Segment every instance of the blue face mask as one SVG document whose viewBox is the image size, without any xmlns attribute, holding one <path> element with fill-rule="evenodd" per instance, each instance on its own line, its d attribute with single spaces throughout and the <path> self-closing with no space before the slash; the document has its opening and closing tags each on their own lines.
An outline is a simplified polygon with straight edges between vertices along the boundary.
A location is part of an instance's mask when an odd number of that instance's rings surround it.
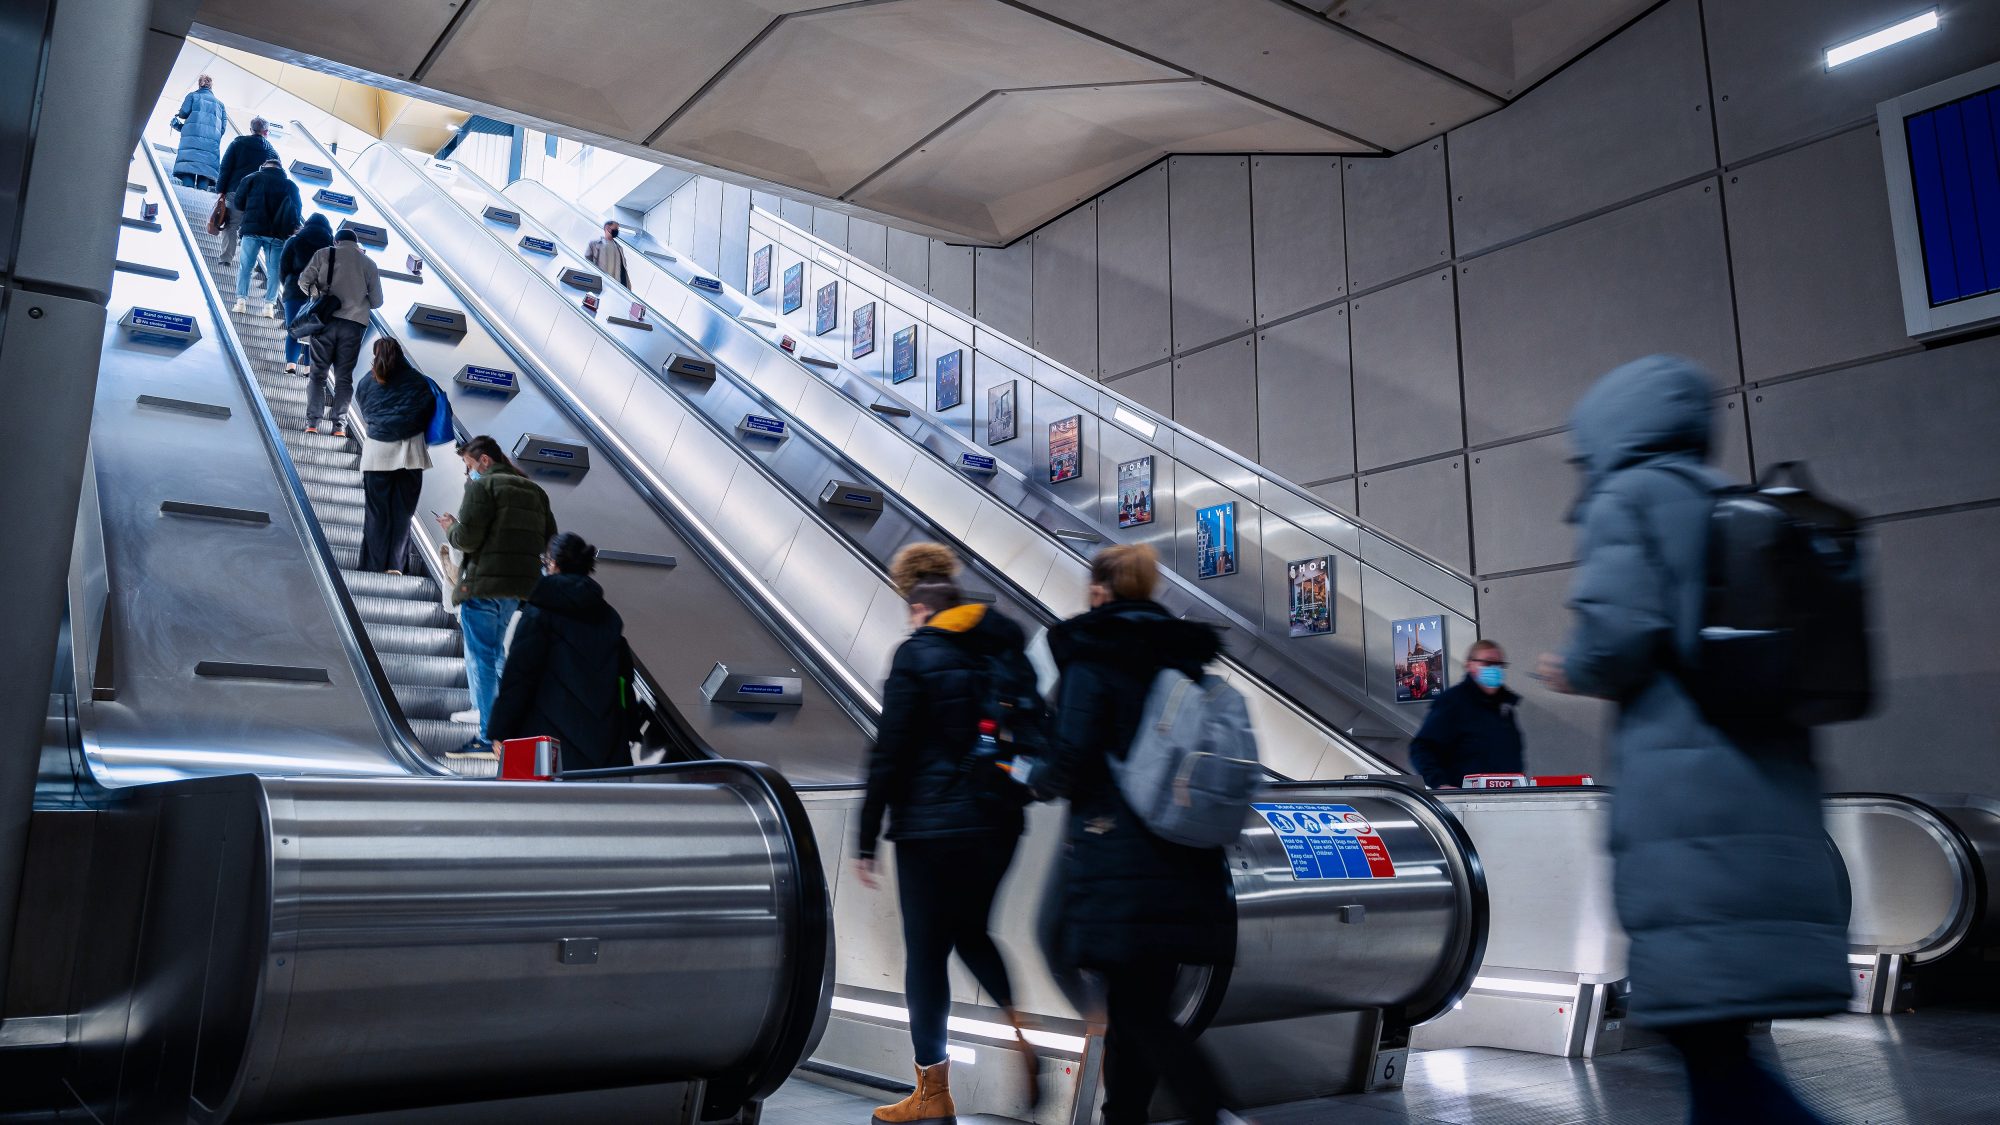
<svg viewBox="0 0 2000 1125">
<path fill-rule="evenodd" d="M 1505 667 L 1490 665 L 1483 665 L 1475 671 L 1475 680 L 1481 686 L 1488 689 L 1497 689 L 1503 686 L 1505 682 Z"/>
<path fill-rule="evenodd" d="M 476 469 L 468 470 L 467 479 L 470 481 L 476 481 L 480 479 L 482 475 L 481 471 Z"/>
</svg>

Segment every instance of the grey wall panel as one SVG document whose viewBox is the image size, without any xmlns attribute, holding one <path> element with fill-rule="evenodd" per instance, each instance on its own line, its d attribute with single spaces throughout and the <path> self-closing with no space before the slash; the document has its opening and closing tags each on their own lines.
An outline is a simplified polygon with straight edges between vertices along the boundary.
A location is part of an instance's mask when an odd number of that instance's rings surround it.
<svg viewBox="0 0 2000 1125">
<path fill-rule="evenodd" d="M 1469 571 L 1469 537 L 1464 458 L 1455 456 L 1361 477 L 1358 516 L 1384 531 L 1462 573 Z"/>
<path fill-rule="evenodd" d="M 1310 664 L 1357 688 L 1364 687 L 1366 623 L 1361 604 L 1361 564 L 1350 556 L 1334 552 L 1328 544 L 1284 520 L 1266 513 L 1262 525 L 1262 553 L 1265 600 L 1262 617 L 1276 626 L 1290 620 L 1288 563 L 1331 555 L 1333 562 L 1333 632 L 1283 639 L 1289 656 Z"/>
<path fill-rule="evenodd" d="M 842 250 L 848 249 L 848 216 L 842 213 L 820 208 L 813 208 L 811 232 L 823 241 Z"/>
<path fill-rule="evenodd" d="M 1426 715 L 1429 705 L 1424 703 L 1398 704 L 1396 698 L 1393 670 L 1393 621 L 1405 618 L 1438 614 L 1442 607 L 1371 565 L 1361 566 L 1367 635 L 1366 659 L 1369 696 L 1382 706 L 1387 717 L 1408 733 L 1414 733 Z M 1445 614 L 1446 677 L 1454 681 L 1463 674 L 1462 653 L 1476 631 L 1473 621 L 1447 610 Z"/>
<path fill-rule="evenodd" d="M 2000 730 L 2000 649 L 1992 641 L 2000 632 L 2000 600 L 1993 595 L 1993 566 L 1980 564 L 2000 556 L 2000 509 L 1990 508 L 1881 524 L 1872 532 L 1876 573 L 1874 619 L 1884 627 L 1877 634 L 1878 711 L 1867 720 L 1828 728 L 1820 745 L 1830 790 L 1965 791 L 1992 795 L 1998 787 L 1992 753 L 1995 732 Z"/>
<path fill-rule="evenodd" d="M 1872 116 L 1877 103 L 2000 58 L 2000 5 L 1984 0 L 1728 0 L 1708 0 L 1705 13 L 1722 159 L 1728 165 Z M 1827 72 L 1823 50 L 1885 27 L 1934 7 L 1941 12 L 1941 29 Z"/>
<path fill-rule="evenodd" d="M 994 330 L 1018 341 L 1030 340 L 1032 333 L 1033 238 L 1023 238 L 1006 248 L 978 248 L 975 253 L 975 311 L 977 318 Z"/>
<path fill-rule="evenodd" d="M 1267 328 L 1258 334 L 1256 400 L 1258 414 L 1260 463 L 1292 482 L 1311 482 L 1354 473 L 1355 463 L 1349 355 L 1349 328 L 1346 306 L 1335 306 Z"/>
<path fill-rule="evenodd" d="M 1176 495 L 1177 464 L 1148 442 L 1116 425 L 1099 426 L 1100 446 L 1095 460 L 1086 471 L 1094 482 L 1089 491 L 1094 506 L 1084 508 L 1104 527 L 1118 527 L 1117 472 L 1121 463 L 1151 456 L 1155 505 L 1153 522 L 1115 531 L 1118 543 L 1147 543 L 1159 551 L 1163 566 L 1171 567 L 1174 556 L 1178 512 L 1172 498 Z M 1145 375 L 1139 372 L 1122 381 L 1127 382 Z M 1046 474 L 1046 465 L 1038 469 Z"/>
<path fill-rule="evenodd" d="M 712 273 L 720 273 L 722 266 L 723 221 L 723 185 L 720 181 L 705 177 L 697 177 L 689 186 L 695 190 L 693 225 L 693 244 L 689 249 L 698 264 Z"/>
<path fill-rule="evenodd" d="M 1445 153 L 1441 139 L 1419 145 L 1389 159 L 1345 159 L 1343 185 L 1348 271 L 1350 291 L 1365 289 L 1445 262 L 1451 257 L 1451 236 Z"/>
<path fill-rule="evenodd" d="M 1098 276 L 1096 204 L 1088 203 L 1054 221 L 1033 235 L 1033 320 L 1031 345 L 1043 354 L 1090 377 L 1098 377 Z"/>
<path fill-rule="evenodd" d="M 1100 197 L 1098 211 L 1099 377 L 1124 373 L 1168 358 L 1171 353 L 1171 309 L 1168 284 L 1168 213 L 1167 170 L 1163 161 Z"/>
<path fill-rule="evenodd" d="M 974 251 L 972 247 L 951 245 L 932 240 L 929 245 L 930 262 L 928 291 L 935 299 L 960 312 L 971 315 L 974 309 L 975 285 Z"/>
<path fill-rule="evenodd" d="M 1872 515 L 2000 498 L 2000 458 L 1994 455 L 1993 434 L 2000 412 L 2000 338 L 1988 338 L 1761 388 L 1751 394 L 1750 421 L 1759 468 L 1783 461 L 1804 460 L 1823 492 Z"/>
<path fill-rule="evenodd" d="M 1255 563 L 1261 553 L 1260 512 L 1248 499 L 1198 474 L 1184 468 L 1177 472 L 1171 504 L 1175 511 L 1174 551 L 1163 556 L 1184 578 L 1199 583 L 1203 591 L 1261 628 L 1264 612 L 1261 570 Z M 1199 579 L 1196 550 L 1196 514 L 1199 509 L 1226 503 L 1235 503 L 1237 572 L 1206 579 Z M 1168 504 L 1167 496 L 1161 493 L 1157 504 Z"/>
<path fill-rule="evenodd" d="M 1457 253 L 1467 255 L 1709 170 L 1716 166 L 1698 0 L 1673 0 L 1507 108 L 1454 131 L 1448 138 Z"/>
<path fill-rule="evenodd" d="M 722 203 L 720 261 L 719 275 L 725 284 L 747 293 L 748 256 L 750 235 L 749 226 L 752 193 L 747 188 L 725 183 L 722 187 Z"/>
<path fill-rule="evenodd" d="M 1649 353 L 1670 352 L 1693 357 L 1728 384 L 1739 380 L 1719 194 L 1713 181 L 1704 181 L 1488 255 L 1459 268 L 1460 312 L 1468 435 L 1474 445 L 1560 425 L 1581 392 L 1602 372 Z"/>
<path fill-rule="evenodd" d="M 1173 365 L 1175 420 L 1204 437 L 1250 459 L 1258 460 L 1258 403 L 1257 358 L 1252 337 L 1245 337 L 1177 358 Z"/>
<path fill-rule="evenodd" d="M 863 219 L 850 217 L 848 223 L 848 247 L 851 253 L 866 264 L 878 270 L 887 270 L 887 228 L 882 224 Z"/>
<path fill-rule="evenodd" d="M 1745 378 L 1753 380 L 1850 361 L 1914 345 L 1906 335 L 1879 140 L 1875 128 L 1866 126 L 1730 173 L 1725 188 Z"/>
<path fill-rule="evenodd" d="M 1122 395 L 1167 417 L 1173 417 L 1174 398 L 1173 389 L 1173 364 L 1163 362 L 1152 367 L 1131 373 L 1106 384 Z"/>
<path fill-rule="evenodd" d="M 786 221 L 799 228 L 810 232 L 813 228 L 813 208 L 810 204 L 787 197 L 780 199 L 779 215 Z"/>
<path fill-rule="evenodd" d="M 1260 156 L 1252 158 L 1251 189 L 1252 240 L 1255 268 L 1255 316 L 1260 325 L 1336 299 L 1346 292 L 1346 267 L 1340 160 L 1325 156 Z"/>
<path fill-rule="evenodd" d="M 1173 349 L 1179 355 L 1251 328 L 1253 320 L 1252 240 L 1248 157 L 1239 156 L 1177 156 L 1168 161 Z"/>
<path fill-rule="evenodd" d="M 782 202 L 780 197 L 773 193 L 758 191 L 752 191 L 752 206 L 782 217 Z"/>
<path fill-rule="evenodd" d="M 1447 268 L 1356 299 L 1348 305 L 1353 335 L 1355 444 L 1358 466 L 1366 470 L 1461 448 L 1464 444 L 1453 272 Z"/>
<path fill-rule="evenodd" d="M 1523 674 L 1541 652 L 1562 652 L 1569 632 L 1571 616 L 1564 603 L 1576 572 L 1569 569 L 1484 581 L 1478 586 L 1480 622 L 1484 634 L 1502 645 L 1513 667 L 1513 688 L 1523 696 L 1519 709 L 1527 769 L 1532 773 L 1592 773 L 1599 782 L 1613 781 L 1607 741 L 1613 711 L 1608 703 L 1552 693 Z M 1462 657 L 1466 645 L 1453 637 L 1454 657 Z"/>
<path fill-rule="evenodd" d="M 1354 478 L 1311 487 L 1310 491 L 1343 512 L 1358 516 L 1358 480 Z"/>
<path fill-rule="evenodd" d="M 1572 561 L 1575 557 L 1574 530 L 1565 522 L 1582 480 L 1569 461 L 1572 452 L 1569 433 L 1560 433 L 1473 453 L 1469 479 L 1474 542 L 1474 573 L 1485 574 L 1514 571 Z"/>
<path fill-rule="evenodd" d="M 930 242 L 922 236 L 897 228 L 888 228 L 886 239 L 887 273 L 920 291 L 928 291 Z"/>
</svg>

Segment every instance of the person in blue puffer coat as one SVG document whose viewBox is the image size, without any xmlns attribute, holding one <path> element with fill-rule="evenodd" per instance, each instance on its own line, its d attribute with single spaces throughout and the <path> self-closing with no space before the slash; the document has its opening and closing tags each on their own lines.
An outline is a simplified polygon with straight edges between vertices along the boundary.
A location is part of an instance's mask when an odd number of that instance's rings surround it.
<svg viewBox="0 0 2000 1125">
<path fill-rule="evenodd" d="M 1692 652 L 1702 619 L 1711 490 L 1688 474 L 1726 481 L 1704 465 L 1710 450 L 1715 387 L 1708 375 L 1686 359 L 1654 355 L 1609 372 L 1582 398 L 1571 416 L 1572 440 L 1587 481 L 1572 520 L 1580 523 L 1580 568 L 1570 590 L 1573 631 L 1565 655 L 1544 655 L 1536 676 L 1554 689 L 1616 702 L 1614 746 L 1618 791 L 1610 825 L 1617 912 L 1628 936 L 1633 1023 L 1661 1031 L 1680 1052 L 1689 1074 L 1693 1122 L 1811 1123 L 1820 1121 L 1752 1051 L 1747 1031 L 1752 1021 L 1845 1011 L 1851 993 L 1847 972 L 1849 890 L 1844 870 L 1823 829 L 1820 782 L 1808 729 L 1724 730 L 1710 723 L 1677 673 L 1681 653 Z"/>
<path fill-rule="evenodd" d="M 212 78 L 206 74 L 199 76 L 197 88 L 186 95 L 171 123 L 180 135 L 173 172 L 175 179 L 183 186 L 215 191 L 220 178 L 220 157 L 221 139 L 225 130 L 226 108 L 212 90 Z"/>
</svg>

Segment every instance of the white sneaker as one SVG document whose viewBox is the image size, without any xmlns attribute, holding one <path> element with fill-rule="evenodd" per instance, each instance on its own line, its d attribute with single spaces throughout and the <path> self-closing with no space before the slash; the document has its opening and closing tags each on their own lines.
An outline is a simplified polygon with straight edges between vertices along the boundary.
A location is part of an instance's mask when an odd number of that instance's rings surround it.
<svg viewBox="0 0 2000 1125">
<path fill-rule="evenodd" d="M 454 723 L 477 726 L 480 721 L 480 715 L 477 708 L 451 713 L 450 721 Z"/>
<path fill-rule="evenodd" d="M 238 297 L 232 306 L 232 312 L 239 314 L 247 313 L 248 309 L 248 301 L 246 297 Z"/>
<path fill-rule="evenodd" d="M 263 314 L 267 317 L 273 319 L 277 319 L 280 314 L 279 306 L 275 303 L 266 303 L 263 310 Z"/>
</svg>

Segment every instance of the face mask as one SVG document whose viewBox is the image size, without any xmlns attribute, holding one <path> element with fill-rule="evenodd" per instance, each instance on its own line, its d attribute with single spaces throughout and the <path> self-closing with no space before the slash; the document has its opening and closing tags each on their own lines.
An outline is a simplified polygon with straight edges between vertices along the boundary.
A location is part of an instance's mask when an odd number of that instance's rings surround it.
<svg viewBox="0 0 2000 1125">
<path fill-rule="evenodd" d="M 1497 689 L 1503 686 L 1505 682 L 1505 667 L 1484 665 L 1476 670 L 1475 677 L 1476 682 L 1481 686 L 1488 689 Z"/>
<path fill-rule="evenodd" d="M 467 479 L 470 481 L 476 481 L 480 479 L 482 475 L 481 471 L 476 469 L 468 470 Z"/>
</svg>

